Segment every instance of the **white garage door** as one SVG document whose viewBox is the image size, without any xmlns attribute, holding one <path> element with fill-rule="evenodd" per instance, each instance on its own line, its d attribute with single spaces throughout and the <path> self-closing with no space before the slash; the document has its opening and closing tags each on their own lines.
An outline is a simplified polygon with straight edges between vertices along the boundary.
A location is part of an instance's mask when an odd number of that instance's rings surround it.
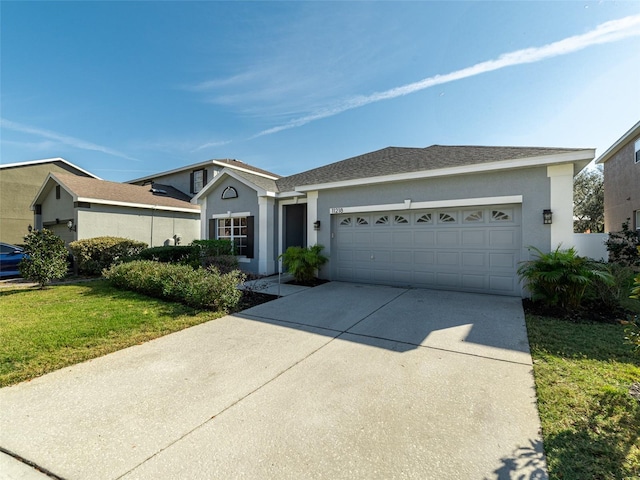
<svg viewBox="0 0 640 480">
<path fill-rule="evenodd" d="M 335 215 L 332 222 L 333 240 L 331 255 L 334 265 L 335 278 L 341 281 L 422 287 L 519 296 L 520 289 L 516 271 L 521 249 L 521 205 L 457 208 Z"/>
</svg>

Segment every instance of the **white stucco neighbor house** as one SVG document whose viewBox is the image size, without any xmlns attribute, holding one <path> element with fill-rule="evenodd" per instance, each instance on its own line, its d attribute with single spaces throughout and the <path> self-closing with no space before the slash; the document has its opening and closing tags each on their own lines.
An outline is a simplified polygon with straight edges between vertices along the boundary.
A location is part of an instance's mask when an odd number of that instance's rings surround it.
<svg viewBox="0 0 640 480">
<path fill-rule="evenodd" d="M 159 246 L 173 244 L 177 241 L 185 245 L 200 237 L 200 207 L 189 202 L 190 197 L 167 185 L 156 184 L 142 186 L 125 184 L 61 173 L 49 173 L 31 204 L 31 208 L 34 213 L 34 225 L 36 229 L 47 228 L 65 240 L 66 244 L 76 240 L 104 236 L 117 236 L 144 242 L 151 246 Z"/>
<path fill-rule="evenodd" d="M 201 238 L 228 238 L 236 244 L 244 269 L 261 274 L 273 274 L 280 268 L 278 257 L 289 246 L 322 244 L 330 260 L 319 273 L 321 277 L 332 280 L 423 287 L 518 296 L 524 294 L 516 273 L 518 262 L 529 258 L 528 245 L 547 251 L 561 245 L 567 249 L 573 243 L 573 177 L 595 157 L 594 149 L 463 146 L 434 146 L 424 148 L 389 147 L 286 177 L 271 177 L 244 170 L 223 168 L 190 200 L 201 207 Z"/>
</svg>

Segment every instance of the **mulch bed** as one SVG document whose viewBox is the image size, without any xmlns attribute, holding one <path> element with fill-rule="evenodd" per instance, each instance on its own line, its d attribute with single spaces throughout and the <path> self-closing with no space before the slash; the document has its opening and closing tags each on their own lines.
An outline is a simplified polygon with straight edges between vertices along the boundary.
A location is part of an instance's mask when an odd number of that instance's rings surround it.
<svg viewBox="0 0 640 480">
<path fill-rule="evenodd" d="M 293 285 L 309 287 L 315 287 L 329 282 L 329 280 L 314 278 L 313 280 L 305 282 L 297 282 L 296 280 L 292 280 L 288 282 L 286 282 L 286 284 Z"/>
<path fill-rule="evenodd" d="M 578 309 L 567 311 L 559 307 L 547 306 L 541 302 L 535 302 L 530 299 L 525 298 L 523 301 L 524 312 L 533 315 L 550 317 L 563 319 L 575 322 L 586 322 L 617 323 L 624 322 L 635 313 L 621 308 L 617 308 L 613 309 L 598 302 L 589 302 L 584 304 Z"/>
</svg>

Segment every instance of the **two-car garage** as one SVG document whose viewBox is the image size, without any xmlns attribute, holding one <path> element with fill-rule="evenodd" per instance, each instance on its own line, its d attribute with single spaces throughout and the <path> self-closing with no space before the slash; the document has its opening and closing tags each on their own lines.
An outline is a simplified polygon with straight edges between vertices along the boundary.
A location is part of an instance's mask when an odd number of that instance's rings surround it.
<svg viewBox="0 0 640 480">
<path fill-rule="evenodd" d="M 439 208 L 418 210 L 345 213 L 332 216 L 332 258 L 335 262 L 334 279 L 342 281 L 448 289 L 484 293 L 521 296 L 521 289 L 516 272 L 522 246 L 521 226 L 522 222 L 521 204 L 477 206 L 455 208 Z"/>
</svg>

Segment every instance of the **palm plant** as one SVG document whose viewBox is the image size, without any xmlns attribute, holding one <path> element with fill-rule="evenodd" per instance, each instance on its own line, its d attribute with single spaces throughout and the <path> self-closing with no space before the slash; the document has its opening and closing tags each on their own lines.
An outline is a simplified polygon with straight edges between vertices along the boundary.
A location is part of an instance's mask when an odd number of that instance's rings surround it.
<svg viewBox="0 0 640 480">
<path fill-rule="evenodd" d="M 532 295 L 532 299 L 541 301 L 550 306 L 558 306 L 565 310 L 578 308 L 591 281 L 596 278 L 606 284 L 612 284 L 614 280 L 612 275 L 605 268 L 603 264 L 585 257 L 578 256 L 574 248 L 562 251 L 559 246 L 553 251 L 546 253 L 532 246 L 528 249 L 535 252 L 536 258 L 521 263 L 517 273 L 526 284 Z"/>
<path fill-rule="evenodd" d="M 283 265 L 294 277 L 297 282 L 304 283 L 312 281 L 315 277 L 315 271 L 327 262 L 328 258 L 320 253 L 325 248 L 321 245 L 314 245 L 308 248 L 300 247 L 290 247 L 278 257 L 282 259 Z"/>
</svg>

